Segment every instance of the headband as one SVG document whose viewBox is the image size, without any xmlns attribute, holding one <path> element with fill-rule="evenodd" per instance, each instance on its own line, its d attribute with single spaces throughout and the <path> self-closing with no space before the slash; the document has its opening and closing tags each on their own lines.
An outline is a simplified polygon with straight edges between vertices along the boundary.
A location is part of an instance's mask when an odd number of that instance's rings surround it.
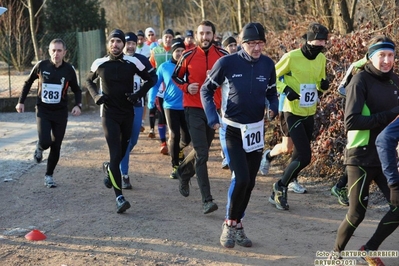
<svg viewBox="0 0 399 266">
<path fill-rule="evenodd" d="M 393 43 L 389 42 L 378 42 L 378 43 L 371 45 L 368 49 L 368 57 L 370 58 L 376 53 L 379 51 L 384 50 L 389 50 L 393 51 L 395 50 L 395 46 Z"/>
</svg>

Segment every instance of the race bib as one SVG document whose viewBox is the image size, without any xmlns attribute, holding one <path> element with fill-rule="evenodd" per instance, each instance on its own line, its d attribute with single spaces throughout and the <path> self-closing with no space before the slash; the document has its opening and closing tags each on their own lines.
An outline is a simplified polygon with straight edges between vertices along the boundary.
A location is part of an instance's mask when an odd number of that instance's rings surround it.
<svg viewBox="0 0 399 266">
<path fill-rule="evenodd" d="M 133 92 L 136 93 L 140 90 L 141 86 L 141 78 L 137 75 L 135 75 L 134 78 L 134 85 Z"/>
<path fill-rule="evenodd" d="M 316 84 L 300 84 L 300 107 L 308 107 L 312 106 L 317 102 L 318 96 L 317 91 Z"/>
<path fill-rule="evenodd" d="M 41 100 L 43 103 L 50 104 L 56 104 L 60 102 L 62 93 L 62 85 L 60 84 L 43 83 L 42 86 L 41 96 Z"/>
<path fill-rule="evenodd" d="M 264 120 L 258 121 L 260 122 L 250 124 L 242 125 L 240 125 L 242 140 L 243 145 L 243 149 L 248 153 L 259 149 L 263 149 L 264 147 Z"/>
</svg>

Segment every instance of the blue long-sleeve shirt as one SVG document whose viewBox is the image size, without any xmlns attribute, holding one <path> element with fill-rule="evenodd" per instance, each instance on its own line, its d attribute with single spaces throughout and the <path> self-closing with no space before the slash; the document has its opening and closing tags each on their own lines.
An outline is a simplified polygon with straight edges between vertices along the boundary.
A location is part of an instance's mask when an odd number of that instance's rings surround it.
<svg viewBox="0 0 399 266">
<path fill-rule="evenodd" d="M 183 93 L 175 83 L 173 82 L 172 77 L 173 72 L 176 65 L 170 58 L 169 60 L 163 63 L 157 68 L 157 72 L 158 80 L 156 84 L 152 90 L 155 90 L 155 95 L 152 91 L 151 97 L 155 98 L 156 94 L 156 89 L 160 87 L 163 82 L 165 85 L 165 89 L 163 97 L 163 107 L 166 109 L 180 110 L 184 110 L 183 105 Z"/>
<path fill-rule="evenodd" d="M 276 86 L 276 73 L 273 61 L 269 57 L 262 55 L 259 59 L 254 60 L 242 50 L 237 53 L 220 58 L 214 65 L 200 91 L 202 103 L 208 120 L 208 125 L 212 127 L 219 122 L 219 118 L 217 114 L 215 105 L 213 101 L 213 96 L 215 91 L 218 87 L 222 88 L 222 115 L 229 120 L 242 124 L 248 124 L 258 122 L 264 118 L 265 104 L 265 96 L 269 102 L 269 107 L 276 115 L 278 110 L 278 100 Z"/>
</svg>

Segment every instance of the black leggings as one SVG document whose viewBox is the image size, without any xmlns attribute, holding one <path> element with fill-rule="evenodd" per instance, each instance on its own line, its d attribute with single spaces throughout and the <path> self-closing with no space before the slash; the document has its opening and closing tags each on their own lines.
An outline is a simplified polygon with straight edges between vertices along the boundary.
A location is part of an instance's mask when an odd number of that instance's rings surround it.
<svg viewBox="0 0 399 266">
<path fill-rule="evenodd" d="M 108 146 L 110 158 L 109 170 L 109 174 L 111 182 L 114 188 L 115 194 L 117 196 L 122 195 L 121 182 L 121 174 L 119 166 L 122 159 L 126 151 L 129 141 L 131 134 L 134 115 L 121 115 L 117 117 L 102 117 L 102 125 Z"/>
<path fill-rule="evenodd" d="M 349 208 L 345 218 L 340 225 L 337 232 L 337 236 L 334 247 L 334 251 L 341 251 L 345 249 L 346 245 L 356 229 L 364 219 L 368 204 L 369 194 L 369 187 L 372 180 L 374 180 L 389 203 L 390 197 L 390 191 L 385 176 L 383 175 L 381 167 L 365 167 L 349 165 L 346 167 L 348 175 L 348 182 Z M 366 244 L 367 248 L 370 250 L 377 250 L 381 243 L 399 226 L 399 208 L 395 208 L 391 205 L 389 210 L 381 220 L 374 234 Z"/>
<path fill-rule="evenodd" d="M 184 110 L 164 109 L 166 119 L 169 129 L 169 139 L 168 144 L 170 151 L 172 166 L 179 166 L 179 152 L 184 148 L 190 144 L 191 140 L 187 125 L 185 118 Z"/>
<path fill-rule="evenodd" d="M 67 123 L 67 119 L 68 115 L 67 111 L 61 110 L 63 111 L 55 111 L 51 114 L 44 114 L 40 112 L 36 111 L 36 116 L 38 135 L 38 147 L 44 150 L 50 148 L 50 152 L 48 158 L 47 164 L 46 175 L 53 175 L 54 170 L 59 160 L 60 156 L 61 145 L 65 134 Z"/>
<path fill-rule="evenodd" d="M 311 148 L 310 143 L 312 136 L 314 125 L 314 117 L 310 116 L 304 117 L 295 115 L 289 112 L 284 112 L 284 116 L 288 126 L 289 134 L 293 142 L 294 146 L 293 152 L 291 158 L 289 165 L 287 166 L 281 179 L 281 185 L 287 187 L 290 182 L 298 176 L 299 172 L 309 164 L 311 160 Z"/>
<path fill-rule="evenodd" d="M 227 150 L 227 155 L 229 159 L 229 165 L 232 175 L 230 186 L 228 192 L 228 196 L 226 218 L 231 220 L 235 220 L 239 223 L 243 217 L 251 196 L 252 191 L 255 185 L 256 177 L 262 157 L 262 149 L 247 153 L 243 148 L 241 133 L 241 129 L 230 126 L 227 126 L 226 130 L 225 139 L 222 137 L 221 141 L 225 141 Z"/>
</svg>

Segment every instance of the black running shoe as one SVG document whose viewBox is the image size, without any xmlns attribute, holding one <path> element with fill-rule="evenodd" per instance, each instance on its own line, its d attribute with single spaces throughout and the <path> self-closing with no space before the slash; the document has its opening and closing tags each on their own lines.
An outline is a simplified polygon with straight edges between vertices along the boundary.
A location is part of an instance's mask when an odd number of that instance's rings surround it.
<svg viewBox="0 0 399 266">
<path fill-rule="evenodd" d="M 276 208 L 282 210 L 288 210 L 289 208 L 289 206 L 287 200 L 287 187 L 280 187 L 277 182 L 273 184 L 273 191 L 274 193 L 272 194 L 273 198 L 271 196 L 268 201 L 274 204 L 275 204 Z M 273 203 L 272 201 L 273 199 Z"/>
<path fill-rule="evenodd" d="M 36 150 L 35 150 L 33 158 L 36 163 L 40 163 L 42 161 L 43 157 L 43 151 L 40 147 L 39 149 L 38 143 L 36 146 Z"/>
<path fill-rule="evenodd" d="M 206 214 L 216 211 L 218 209 L 218 205 L 212 201 L 208 201 L 203 204 L 203 213 Z"/>
</svg>

